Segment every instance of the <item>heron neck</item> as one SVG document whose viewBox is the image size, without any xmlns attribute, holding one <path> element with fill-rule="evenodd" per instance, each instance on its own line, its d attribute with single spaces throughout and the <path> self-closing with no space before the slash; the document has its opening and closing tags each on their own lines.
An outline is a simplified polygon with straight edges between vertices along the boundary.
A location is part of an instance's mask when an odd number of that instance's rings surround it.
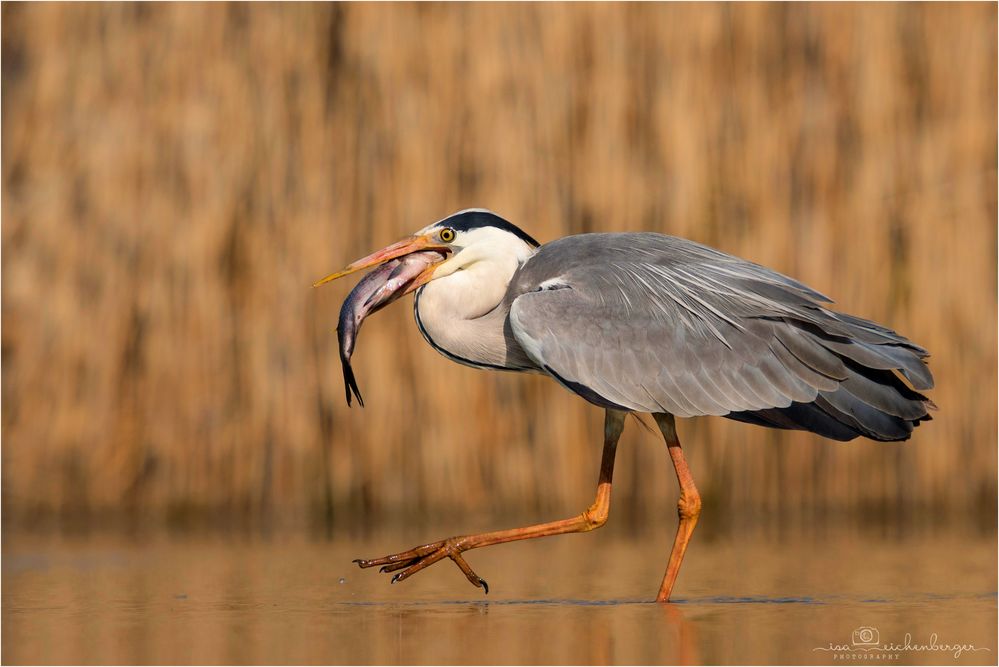
<svg viewBox="0 0 999 667">
<path fill-rule="evenodd" d="M 478 262 L 464 269 L 430 282 L 418 291 L 415 302 L 415 315 L 422 334 L 435 349 L 455 361 L 477 367 L 525 370 L 534 366 L 507 329 L 508 304 L 503 302 L 510 281 L 519 264 L 515 259 Z"/>
</svg>

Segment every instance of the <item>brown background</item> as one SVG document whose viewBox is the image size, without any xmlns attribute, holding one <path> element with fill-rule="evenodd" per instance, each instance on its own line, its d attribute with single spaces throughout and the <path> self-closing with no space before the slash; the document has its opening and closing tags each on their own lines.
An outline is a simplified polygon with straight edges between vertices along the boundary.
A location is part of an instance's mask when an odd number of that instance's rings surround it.
<svg viewBox="0 0 999 667">
<path fill-rule="evenodd" d="M 689 237 L 789 273 L 836 299 L 838 308 L 886 323 L 931 350 L 940 410 L 907 444 L 830 443 L 807 434 L 769 431 L 716 418 L 685 420 L 680 427 L 692 468 L 708 504 L 770 516 L 801 510 L 953 511 L 994 516 L 996 491 L 996 6 L 992 4 L 652 5 L 604 4 L 5 5 L 3 17 L 3 509 L 7 519 L 132 516 L 157 522 L 207 516 L 336 522 L 358 517 L 517 513 L 549 518 L 582 509 L 591 497 L 599 458 L 601 412 L 545 379 L 492 374 L 457 366 L 436 355 L 419 337 L 406 300 L 366 323 L 354 360 L 367 408 L 345 407 L 333 328 L 349 283 L 312 291 L 312 280 L 462 207 L 490 207 L 544 241 L 583 231 L 654 230 Z M 675 485 L 662 442 L 632 424 L 622 444 L 615 494 L 619 515 L 674 511 Z"/>
</svg>

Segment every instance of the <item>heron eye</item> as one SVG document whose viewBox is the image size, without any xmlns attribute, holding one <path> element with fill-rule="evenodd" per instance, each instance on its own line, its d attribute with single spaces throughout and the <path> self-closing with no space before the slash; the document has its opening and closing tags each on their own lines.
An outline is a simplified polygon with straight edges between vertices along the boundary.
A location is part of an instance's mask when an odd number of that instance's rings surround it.
<svg viewBox="0 0 999 667">
<path fill-rule="evenodd" d="M 450 228 L 445 228 L 440 231 L 439 235 L 441 240 L 448 243 L 454 240 L 456 235 L 455 231 Z"/>
</svg>

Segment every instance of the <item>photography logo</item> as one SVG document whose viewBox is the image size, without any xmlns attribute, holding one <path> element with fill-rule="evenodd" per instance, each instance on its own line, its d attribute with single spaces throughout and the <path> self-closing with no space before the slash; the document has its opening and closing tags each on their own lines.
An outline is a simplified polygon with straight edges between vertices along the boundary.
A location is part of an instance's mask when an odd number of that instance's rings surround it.
<svg viewBox="0 0 999 667">
<path fill-rule="evenodd" d="M 889 662 L 899 660 L 902 654 L 918 652 L 948 654 L 957 660 L 964 653 L 992 650 L 984 647 L 978 647 L 970 643 L 954 643 L 941 641 L 937 633 L 931 633 L 926 641 L 915 641 L 911 633 L 905 633 L 900 641 L 882 641 L 881 634 L 877 627 L 870 626 L 860 626 L 852 631 L 850 642 L 838 643 L 831 642 L 826 646 L 812 648 L 813 652 L 819 651 L 833 654 L 831 659 L 856 662 Z"/>
<path fill-rule="evenodd" d="M 853 631 L 852 636 L 852 642 L 853 646 L 877 646 L 880 642 L 880 634 L 877 629 L 869 626 L 863 626 Z"/>
</svg>

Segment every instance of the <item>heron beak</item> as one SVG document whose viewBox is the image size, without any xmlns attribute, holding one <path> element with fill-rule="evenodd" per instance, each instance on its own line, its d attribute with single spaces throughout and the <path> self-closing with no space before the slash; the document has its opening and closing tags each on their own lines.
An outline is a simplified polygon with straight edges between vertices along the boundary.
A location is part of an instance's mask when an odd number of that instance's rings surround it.
<svg viewBox="0 0 999 667">
<path fill-rule="evenodd" d="M 428 282 L 432 279 L 434 273 L 438 267 L 445 259 L 443 258 L 439 261 L 435 262 L 422 271 L 416 278 L 411 281 L 402 294 L 403 296 L 414 291 Z"/>
<path fill-rule="evenodd" d="M 313 283 L 313 288 L 353 273 L 374 267 L 396 258 L 422 250 L 435 249 L 446 250 L 446 248 L 434 243 L 430 235 L 419 235 L 408 237 L 354 262 L 350 264 L 340 271 L 329 275 Z M 421 274 L 417 279 L 425 282 L 430 279 Z"/>
</svg>

